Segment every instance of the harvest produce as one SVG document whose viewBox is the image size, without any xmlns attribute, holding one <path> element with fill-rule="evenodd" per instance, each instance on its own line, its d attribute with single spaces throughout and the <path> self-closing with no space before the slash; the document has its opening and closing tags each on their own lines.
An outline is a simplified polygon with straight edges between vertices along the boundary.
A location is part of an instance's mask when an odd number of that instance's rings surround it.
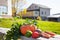
<svg viewBox="0 0 60 40">
<path fill-rule="evenodd" d="M 51 32 L 46 31 L 44 32 L 39 29 L 37 29 L 37 26 L 30 24 L 25 24 L 27 25 L 22 25 L 20 28 L 22 34 L 27 37 L 31 37 L 32 35 L 32 38 L 44 37 L 45 38 L 51 38 L 51 37 L 55 36 L 55 34 Z"/>
<path fill-rule="evenodd" d="M 40 33 L 43 32 L 39 29 L 34 30 Z"/>
<path fill-rule="evenodd" d="M 28 21 L 27 24 L 22 24 L 24 23 L 21 24 L 16 23 L 12 25 L 12 26 L 11 30 L 8 31 L 6 36 L 6 40 L 12 40 L 10 39 L 14 40 L 18 40 L 18 38 L 21 38 L 19 37 L 24 36 L 28 38 L 31 37 L 36 39 L 37 38 L 42 37 L 46 38 L 50 38 L 55 36 L 55 33 L 46 31 L 41 31 L 38 27 L 37 29 L 38 26 L 36 22 L 34 21 L 33 20 L 30 24 L 30 20 L 29 23 Z M 23 22 L 25 23 L 26 23 L 26 22 Z M 32 24 L 32 22 L 33 22 L 33 23 Z"/>
<path fill-rule="evenodd" d="M 40 36 L 39 32 L 36 31 L 32 33 L 32 38 L 38 38 Z"/>
<path fill-rule="evenodd" d="M 24 35 L 27 37 L 31 37 L 32 33 L 32 31 L 28 30 L 26 34 Z"/>
<path fill-rule="evenodd" d="M 56 35 L 55 33 L 46 31 L 45 33 L 52 35 L 50 36 L 53 37 Z"/>
<path fill-rule="evenodd" d="M 35 31 L 36 27 L 33 25 L 22 25 L 20 29 L 22 34 L 25 35 L 28 29 L 29 30 L 33 32 Z"/>
<path fill-rule="evenodd" d="M 44 32 L 42 33 L 42 37 L 46 38 L 50 38 L 52 36 Z"/>
</svg>

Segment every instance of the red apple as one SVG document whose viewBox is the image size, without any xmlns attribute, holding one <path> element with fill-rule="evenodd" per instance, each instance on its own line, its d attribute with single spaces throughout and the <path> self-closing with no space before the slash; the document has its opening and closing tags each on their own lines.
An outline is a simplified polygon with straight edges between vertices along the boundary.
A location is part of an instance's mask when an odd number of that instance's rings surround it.
<svg viewBox="0 0 60 40">
<path fill-rule="evenodd" d="M 37 38 L 41 35 L 39 33 L 35 31 L 35 32 L 32 33 L 32 38 Z"/>
</svg>

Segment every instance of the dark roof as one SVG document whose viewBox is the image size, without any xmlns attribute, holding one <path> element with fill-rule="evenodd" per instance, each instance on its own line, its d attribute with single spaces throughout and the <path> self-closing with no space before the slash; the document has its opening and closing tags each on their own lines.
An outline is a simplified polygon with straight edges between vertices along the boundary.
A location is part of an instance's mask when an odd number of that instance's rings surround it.
<svg viewBox="0 0 60 40">
<path fill-rule="evenodd" d="M 37 4 L 32 3 L 28 8 L 27 10 L 36 10 L 40 8 L 42 8 L 51 9 L 48 7 L 43 5 Z"/>
<path fill-rule="evenodd" d="M 39 4 L 34 4 L 34 3 L 31 5 L 35 5 L 42 8 L 48 8 L 51 9 L 47 6 Z"/>
<path fill-rule="evenodd" d="M 55 15 L 60 15 L 60 13 L 55 13 L 57 14 L 52 14 Z"/>
<path fill-rule="evenodd" d="M 54 18 L 52 17 L 56 18 L 60 18 L 60 13 L 58 13 L 48 16 L 48 18 Z"/>
</svg>

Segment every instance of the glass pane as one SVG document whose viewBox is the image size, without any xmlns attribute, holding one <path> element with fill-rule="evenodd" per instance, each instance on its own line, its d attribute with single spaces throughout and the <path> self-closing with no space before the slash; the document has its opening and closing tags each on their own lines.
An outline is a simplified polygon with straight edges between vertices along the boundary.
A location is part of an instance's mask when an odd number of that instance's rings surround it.
<svg viewBox="0 0 60 40">
<path fill-rule="evenodd" d="M 1 16 L 3 13 L 7 13 L 7 9 L 8 10 L 6 6 L 0 6 L 0 12 Z"/>
<path fill-rule="evenodd" d="M 0 15 L 3 15 L 3 13 L 7 13 L 8 11 L 8 1 L 6 0 L 0 0 Z"/>
</svg>

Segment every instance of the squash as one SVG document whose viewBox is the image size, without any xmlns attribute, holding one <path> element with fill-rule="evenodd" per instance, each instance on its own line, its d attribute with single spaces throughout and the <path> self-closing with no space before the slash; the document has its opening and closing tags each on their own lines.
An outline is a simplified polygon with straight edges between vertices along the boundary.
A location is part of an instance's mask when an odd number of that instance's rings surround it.
<svg viewBox="0 0 60 40">
<path fill-rule="evenodd" d="M 29 30 L 33 32 L 36 30 L 36 26 L 34 25 L 24 25 L 20 27 L 20 30 L 23 35 L 25 35 L 28 29 Z"/>
</svg>

